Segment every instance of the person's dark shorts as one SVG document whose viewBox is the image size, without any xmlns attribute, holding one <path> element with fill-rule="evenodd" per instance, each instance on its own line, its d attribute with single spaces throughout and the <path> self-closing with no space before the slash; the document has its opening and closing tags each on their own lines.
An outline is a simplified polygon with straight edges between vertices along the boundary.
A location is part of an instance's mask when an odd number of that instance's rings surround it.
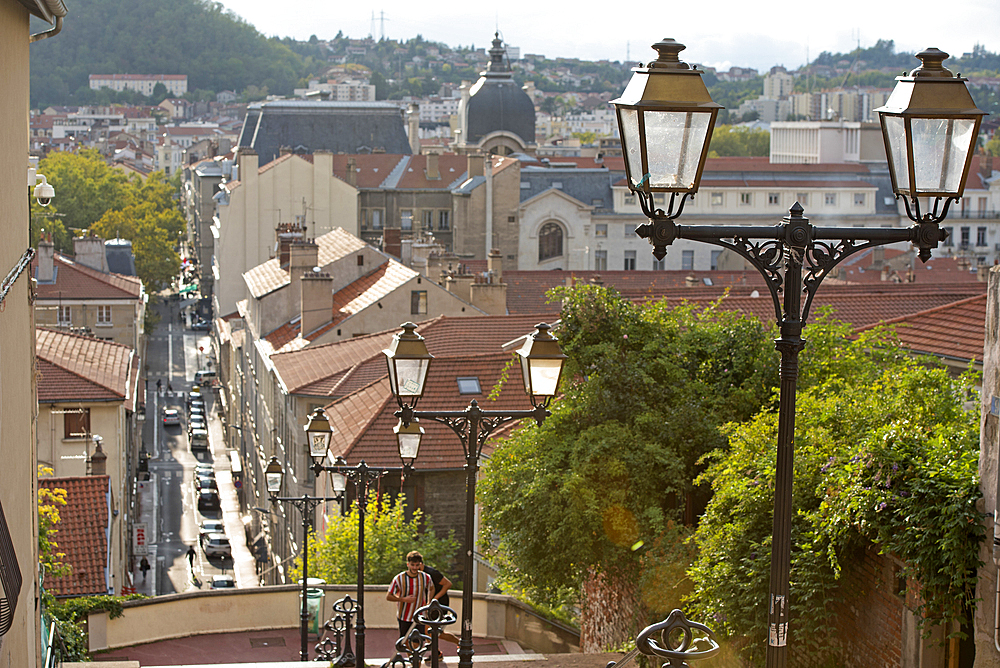
<svg viewBox="0 0 1000 668">
<path fill-rule="evenodd" d="M 412 621 L 406 621 L 399 619 L 397 619 L 399 630 L 399 639 L 405 636 L 409 630 L 412 624 Z M 417 628 L 422 634 L 426 633 L 424 624 L 418 624 Z"/>
</svg>

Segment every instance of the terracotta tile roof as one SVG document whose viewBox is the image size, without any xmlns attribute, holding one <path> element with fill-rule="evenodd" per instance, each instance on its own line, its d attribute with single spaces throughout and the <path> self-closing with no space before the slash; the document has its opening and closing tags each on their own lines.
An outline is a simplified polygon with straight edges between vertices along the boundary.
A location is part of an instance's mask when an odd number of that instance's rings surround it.
<svg viewBox="0 0 1000 668">
<path fill-rule="evenodd" d="M 984 358 L 985 326 L 987 303 L 987 295 L 983 294 L 888 320 L 884 323 L 896 325 L 896 333 L 903 346 L 917 353 L 925 353 L 966 363 L 974 359 L 981 362 Z M 859 332 L 873 327 L 869 326 L 855 330 Z"/>
<path fill-rule="evenodd" d="M 335 293 L 333 297 L 333 325 L 340 322 L 368 307 L 421 274 L 395 261 L 390 260 L 366 275 L 354 281 Z"/>
<path fill-rule="evenodd" d="M 274 159 L 258 169 L 258 174 L 263 173 L 282 163 L 289 161 L 294 157 L 302 157 L 289 153 Z"/>
<path fill-rule="evenodd" d="M 388 347 L 397 329 L 295 351 L 276 353 L 270 358 L 280 379 L 288 393 L 315 396 L 337 397 L 346 395 L 386 375 L 385 359 L 381 351 Z M 464 356 L 496 352 L 512 342 L 519 348 L 523 336 L 531 333 L 539 322 L 546 321 L 547 315 L 530 314 L 515 316 L 502 316 L 438 317 L 420 324 L 418 330 L 426 339 L 428 350 L 436 357 Z"/>
<path fill-rule="evenodd" d="M 771 163 L 768 157 L 716 157 L 718 158 L 707 158 L 704 173 L 741 171 L 758 172 L 807 172 L 811 173 L 824 172 L 840 172 L 865 173 L 869 171 L 868 167 L 859 163 L 792 164 L 783 164 Z"/>
<path fill-rule="evenodd" d="M 802 181 L 753 178 L 742 178 L 738 179 L 702 179 L 701 188 L 719 187 L 717 188 L 732 187 L 763 188 L 785 189 L 792 188 L 814 189 L 818 188 L 831 189 L 841 188 L 848 189 L 868 188 L 877 189 L 877 185 L 860 180 L 828 180 Z M 627 181 L 620 184 L 627 185 Z"/>
<path fill-rule="evenodd" d="M 423 155 L 409 156 L 407 166 L 395 189 L 419 189 L 423 190 L 438 189 L 450 190 L 467 172 L 468 161 L 466 155 L 444 154 L 438 157 L 440 179 L 428 179 L 426 172 L 427 156 Z"/>
<path fill-rule="evenodd" d="M 138 277 L 97 271 L 76 262 L 72 259 L 59 253 L 54 254 L 54 282 L 38 282 L 38 299 L 43 300 L 68 299 L 97 300 L 108 300 L 117 299 L 130 300 L 139 299 L 143 285 Z M 38 258 L 37 253 L 32 262 L 32 275 L 37 278 Z"/>
<path fill-rule="evenodd" d="M 251 269 L 244 273 L 245 280 L 254 297 L 259 298 L 291 283 L 287 269 L 280 266 L 278 258 L 271 259 Z M 315 239 L 318 249 L 318 260 L 319 266 L 323 267 L 352 253 L 357 252 L 365 248 L 366 244 L 341 228 L 337 228 Z"/>
<path fill-rule="evenodd" d="M 360 154 L 350 155 L 338 154 L 333 156 L 333 173 L 344 181 L 350 181 L 347 177 L 347 164 L 348 158 L 353 158 L 356 164 L 355 184 L 357 188 L 373 189 L 378 188 L 400 162 L 408 157 L 403 155 L 383 154 Z"/>
<path fill-rule="evenodd" d="M 67 555 L 63 562 L 71 566 L 72 571 L 69 575 L 59 578 L 46 577 L 44 584 L 45 588 L 58 597 L 107 594 L 109 585 L 110 552 L 108 542 L 109 524 L 109 508 L 112 502 L 109 475 L 97 476 L 53 478 L 40 478 L 38 482 L 39 488 L 57 488 L 66 490 L 67 505 L 59 507 L 60 520 L 56 526 L 58 530 L 54 538 L 59 551 Z"/>
<path fill-rule="evenodd" d="M 514 410 L 531 409 L 531 404 L 524 393 L 519 365 L 510 369 L 508 380 L 496 401 L 491 401 L 487 398 L 505 366 L 511 359 L 510 353 L 493 353 L 484 355 L 443 358 L 435 361 L 428 376 L 424 397 L 418 403 L 418 410 L 462 410 L 475 398 L 484 410 Z M 377 397 L 371 395 L 368 412 L 378 411 L 374 418 L 362 425 L 360 418 L 353 422 L 354 427 L 352 443 L 345 457 L 352 465 L 363 459 L 369 464 L 377 466 L 400 466 L 397 443 L 392 430 L 398 420 L 393 414 L 398 409 L 386 383 L 383 402 L 378 403 Z M 429 420 L 420 422 L 425 431 L 415 469 L 422 470 L 459 469 L 465 464 L 461 441 L 448 426 Z M 460 377 L 478 377 L 482 393 L 477 395 L 459 395 L 457 380 Z M 326 409 L 330 415 L 338 412 L 339 401 Z M 483 452 L 487 455 L 493 451 L 489 440 Z M 498 438 L 499 433 L 495 431 L 490 440 Z"/>
<path fill-rule="evenodd" d="M 134 376 L 132 369 L 132 348 L 121 344 L 80 335 L 41 328 L 36 328 L 36 353 L 41 377 L 38 383 L 38 402 L 48 402 L 72 400 L 107 401 L 134 400 L 134 384 L 129 382 Z"/>
<path fill-rule="evenodd" d="M 979 285 L 984 292 L 987 284 L 980 282 L 976 266 L 960 262 L 958 258 L 944 256 L 945 248 L 937 248 L 934 255 L 925 263 L 917 262 L 914 271 L 915 282 L 922 284 L 960 284 Z M 880 271 L 871 270 L 873 255 L 871 249 L 848 259 L 841 265 L 844 269 L 844 281 L 851 283 L 877 283 L 882 281 Z M 893 257 L 887 248 L 885 258 Z M 905 270 L 897 273 L 905 279 Z"/>
</svg>

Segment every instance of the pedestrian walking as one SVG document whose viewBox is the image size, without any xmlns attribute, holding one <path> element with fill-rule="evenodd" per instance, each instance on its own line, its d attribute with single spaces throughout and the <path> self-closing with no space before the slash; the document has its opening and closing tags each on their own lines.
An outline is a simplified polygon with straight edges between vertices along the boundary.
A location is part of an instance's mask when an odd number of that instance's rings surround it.
<svg viewBox="0 0 1000 668">
<path fill-rule="evenodd" d="M 422 555 L 417 551 L 412 551 L 407 554 L 407 569 L 396 576 L 392 581 L 385 600 L 397 603 L 397 618 L 400 638 L 406 637 L 413 622 L 416 610 L 428 604 L 434 591 L 434 586 L 430 576 L 421 570 L 423 563 Z M 424 626 L 417 624 L 418 631 L 424 633 Z"/>
<path fill-rule="evenodd" d="M 194 560 L 196 556 L 196 552 L 193 546 L 189 546 L 187 552 L 187 557 L 190 566 L 193 571 L 193 566 Z"/>
<path fill-rule="evenodd" d="M 168 393 L 172 394 L 172 392 L 173 392 L 171 383 L 168 380 L 167 389 Z"/>
<path fill-rule="evenodd" d="M 151 568 L 147 558 L 143 556 L 140 563 L 140 569 L 142 573 L 142 578 L 145 583 L 147 577 L 147 573 Z"/>
<path fill-rule="evenodd" d="M 161 393 L 162 387 L 162 379 L 158 379 L 156 385 L 158 394 Z"/>
</svg>

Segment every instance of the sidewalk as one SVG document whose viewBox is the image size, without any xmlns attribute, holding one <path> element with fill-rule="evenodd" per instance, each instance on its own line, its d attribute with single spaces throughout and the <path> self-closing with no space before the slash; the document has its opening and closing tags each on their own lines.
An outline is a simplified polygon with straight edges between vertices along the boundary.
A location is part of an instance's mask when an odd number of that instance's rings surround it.
<svg viewBox="0 0 1000 668">
<path fill-rule="evenodd" d="M 162 566 L 162 557 L 158 559 L 157 549 L 158 535 L 158 482 L 155 475 L 151 474 L 149 480 L 144 481 L 140 480 L 137 485 L 138 522 L 146 524 L 147 559 L 150 567 L 145 579 L 139 567 L 142 555 L 136 554 L 133 566 L 133 582 L 137 593 L 151 596 L 156 595 L 158 580 Z"/>
</svg>

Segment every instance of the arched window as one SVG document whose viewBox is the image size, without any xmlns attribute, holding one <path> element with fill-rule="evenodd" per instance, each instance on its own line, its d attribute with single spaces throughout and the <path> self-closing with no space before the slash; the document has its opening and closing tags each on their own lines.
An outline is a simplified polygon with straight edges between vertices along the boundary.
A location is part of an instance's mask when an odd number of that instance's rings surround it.
<svg viewBox="0 0 1000 668">
<path fill-rule="evenodd" d="M 539 262 L 549 259 L 562 256 L 563 254 L 563 232 L 561 226 L 554 222 L 549 222 L 543 225 L 539 233 Z"/>
</svg>

